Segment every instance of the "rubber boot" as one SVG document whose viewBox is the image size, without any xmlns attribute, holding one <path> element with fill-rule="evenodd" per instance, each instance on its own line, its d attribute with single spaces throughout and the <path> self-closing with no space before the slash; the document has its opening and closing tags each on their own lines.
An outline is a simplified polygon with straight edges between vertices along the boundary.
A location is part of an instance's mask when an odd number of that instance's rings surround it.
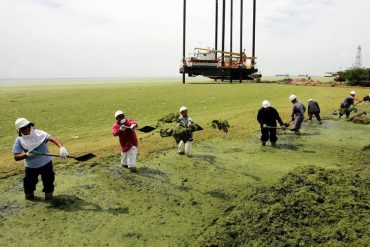
<svg viewBox="0 0 370 247">
<path fill-rule="evenodd" d="M 45 200 L 49 200 L 53 199 L 53 192 L 49 193 L 45 193 Z"/>
<path fill-rule="evenodd" d="M 276 142 L 271 142 L 271 146 L 274 147 L 276 147 Z"/>
<path fill-rule="evenodd" d="M 266 141 L 262 141 L 261 145 L 262 143 L 262 146 L 266 146 Z"/>
<path fill-rule="evenodd" d="M 30 192 L 32 193 L 27 193 L 25 194 L 25 198 L 26 200 L 30 200 L 34 199 L 34 192 Z"/>
</svg>

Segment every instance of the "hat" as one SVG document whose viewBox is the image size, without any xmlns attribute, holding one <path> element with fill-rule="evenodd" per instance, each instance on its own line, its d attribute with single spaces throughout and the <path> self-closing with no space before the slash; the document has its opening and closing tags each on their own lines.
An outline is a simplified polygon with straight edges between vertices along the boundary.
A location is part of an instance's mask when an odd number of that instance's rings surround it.
<svg viewBox="0 0 370 247">
<path fill-rule="evenodd" d="M 15 122 L 15 126 L 17 130 L 18 128 L 18 130 L 22 128 L 28 126 L 26 125 L 33 124 L 30 121 L 25 118 L 18 118 Z"/>
<path fill-rule="evenodd" d="M 119 110 L 115 112 L 115 118 L 117 118 L 117 116 L 122 115 L 124 115 L 124 112 L 120 110 Z"/>
<path fill-rule="evenodd" d="M 179 111 L 180 113 L 184 111 L 187 111 L 189 109 L 185 106 L 181 106 Z"/>
<path fill-rule="evenodd" d="M 351 95 L 355 95 L 356 94 L 355 91 L 351 91 L 350 94 Z"/>
<path fill-rule="evenodd" d="M 268 100 L 264 100 L 262 103 L 262 107 L 265 108 L 267 108 L 271 106 L 270 102 Z"/>
<path fill-rule="evenodd" d="M 297 97 L 293 94 L 289 96 L 289 100 L 292 101 L 296 99 Z"/>
<path fill-rule="evenodd" d="M 313 101 L 313 99 L 309 99 L 308 102 Z"/>
</svg>

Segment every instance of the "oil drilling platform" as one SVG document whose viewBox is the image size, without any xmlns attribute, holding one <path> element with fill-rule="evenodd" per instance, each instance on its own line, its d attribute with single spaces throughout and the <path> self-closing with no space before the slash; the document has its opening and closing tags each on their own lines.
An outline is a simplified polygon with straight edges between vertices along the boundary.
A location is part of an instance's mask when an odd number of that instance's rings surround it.
<svg viewBox="0 0 370 247">
<path fill-rule="evenodd" d="M 255 46 L 256 9 L 256 0 L 253 0 L 253 22 L 252 45 L 252 55 L 248 57 L 243 46 L 243 0 L 240 0 L 240 47 L 239 52 L 233 52 L 233 4 L 233 0 L 230 0 L 230 51 L 225 51 L 225 36 L 226 0 L 222 0 L 222 32 L 221 49 L 218 51 L 218 23 L 219 1 L 215 0 L 215 49 L 205 48 L 195 48 L 193 54 L 187 58 L 185 57 L 186 39 L 186 0 L 183 0 L 183 55 L 182 64 L 180 68 L 180 73 L 182 73 L 182 81 L 185 85 L 185 75 L 192 77 L 200 75 L 216 80 L 230 80 L 230 84 L 234 80 L 238 80 L 241 82 L 244 80 L 253 80 L 256 76 L 252 76 L 258 71 L 256 67 Z"/>
</svg>

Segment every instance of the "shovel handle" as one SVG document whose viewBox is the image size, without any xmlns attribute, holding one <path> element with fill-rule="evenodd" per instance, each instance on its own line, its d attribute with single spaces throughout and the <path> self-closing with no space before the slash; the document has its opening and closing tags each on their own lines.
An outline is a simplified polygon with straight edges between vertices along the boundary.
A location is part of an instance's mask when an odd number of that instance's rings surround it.
<svg viewBox="0 0 370 247">
<path fill-rule="evenodd" d="M 57 154 L 43 153 L 39 153 L 34 151 L 35 156 L 36 155 L 49 156 L 55 157 L 59 157 L 61 156 Z M 67 158 L 76 158 L 72 156 L 71 156 L 67 156 Z"/>
</svg>

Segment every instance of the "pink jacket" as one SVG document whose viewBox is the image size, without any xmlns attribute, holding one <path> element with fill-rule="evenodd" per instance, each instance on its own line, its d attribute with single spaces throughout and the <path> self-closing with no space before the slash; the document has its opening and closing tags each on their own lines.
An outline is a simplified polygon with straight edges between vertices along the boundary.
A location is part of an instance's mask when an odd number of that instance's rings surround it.
<svg viewBox="0 0 370 247">
<path fill-rule="evenodd" d="M 137 137 L 135 131 L 130 129 L 126 129 L 122 131 L 120 129 L 121 123 L 117 122 L 112 126 L 112 130 L 113 136 L 118 136 L 122 152 L 127 152 L 133 146 L 138 146 L 138 142 Z M 137 124 L 134 120 L 130 119 L 126 119 L 125 126 L 129 127 L 133 124 Z"/>
</svg>

